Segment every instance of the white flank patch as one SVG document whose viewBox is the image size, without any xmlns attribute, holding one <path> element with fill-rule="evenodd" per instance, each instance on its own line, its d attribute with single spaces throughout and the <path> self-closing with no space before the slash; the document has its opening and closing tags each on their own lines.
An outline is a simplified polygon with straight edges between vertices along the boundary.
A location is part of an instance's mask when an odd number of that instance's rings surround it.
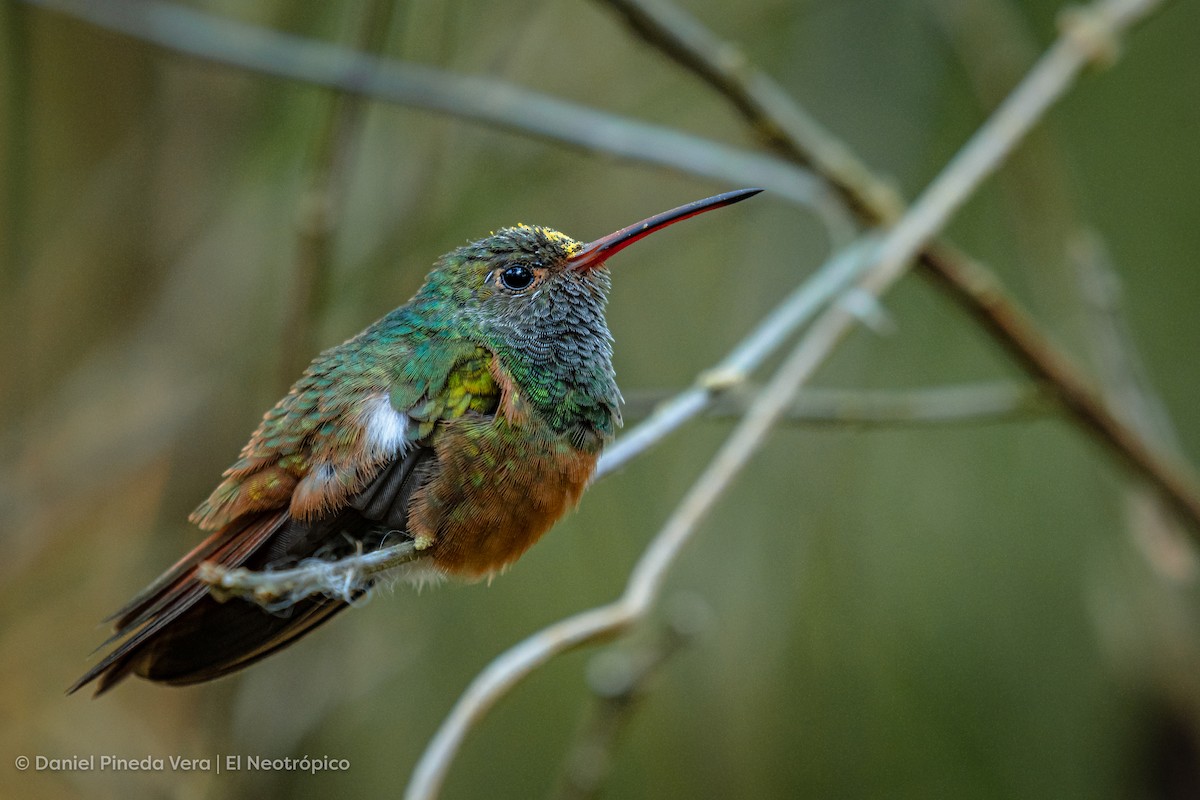
<svg viewBox="0 0 1200 800">
<path fill-rule="evenodd" d="M 366 446 L 374 457 L 390 457 L 400 452 L 406 444 L 405 438 L 408 425 L 408 418 L 394 409 L 387 394 L 373 396 L 367 400 L 360 415 L 361 424 L 365 435 Z"/>
</svg>

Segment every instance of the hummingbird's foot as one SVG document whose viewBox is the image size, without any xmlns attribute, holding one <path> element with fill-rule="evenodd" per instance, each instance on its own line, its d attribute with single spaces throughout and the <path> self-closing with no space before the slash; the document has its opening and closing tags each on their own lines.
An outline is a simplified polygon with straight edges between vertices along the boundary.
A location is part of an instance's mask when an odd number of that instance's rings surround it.
<svg viewBox="0 0 1200 800">
<path fill-rule="evenodd" d="M 197 579 L 208 585 L 211 594 L 221 602 L 238 597 L 253 602 L 272 612 L 284 611 L 306 597 L 321 596 L 339 599 L 349 603 L 359 600 L 376 581 L 386 578 L 397 569 L 410 564 L 419 557 L 419 546 L 411 539 L 398 544 L 376 550 L 335 559 L 310 558 L 289 569 L 256 571 L 243 568 L 229 568 L 210 562 L 202 562 L 197 569 Z"/>
</svg>

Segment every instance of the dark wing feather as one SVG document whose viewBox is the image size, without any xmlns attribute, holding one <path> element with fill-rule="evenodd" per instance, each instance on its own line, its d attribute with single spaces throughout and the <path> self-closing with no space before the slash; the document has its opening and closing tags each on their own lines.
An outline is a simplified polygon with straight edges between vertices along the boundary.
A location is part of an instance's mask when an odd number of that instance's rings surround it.
<svg viewBox="0 0 1200 800">
<path fill-rule="evenodd" d="M 71 693 L 96 680 L 99 695 L 132 672 L 151 680 L 174 684 L 187 684 L 209 680 L 240 669 L 295 641 L 348 606 L 344 600 L 325 597 L 307 597 L 278 614 L 239 598 L 219 603 L 195 576 L 199 564 L 208 561 L 227 567 L 244 566 L 251 569 L 289 566 L 307 557 L 337 558 L 364 549 L 377 549 L 390 534 L 406 531 L 408 503 L 413 493 L 429 476 L 436 462 L 433 449 L 417 446 L 383 467 L 370 483 L 348 502 L 346 507 L 314 520 L 296 520 L 284 510 L 246 515 L 219 529 L 113 615 L 116 632 L 111 641 L 124 640 L 68 689 Z"/>
</svg>

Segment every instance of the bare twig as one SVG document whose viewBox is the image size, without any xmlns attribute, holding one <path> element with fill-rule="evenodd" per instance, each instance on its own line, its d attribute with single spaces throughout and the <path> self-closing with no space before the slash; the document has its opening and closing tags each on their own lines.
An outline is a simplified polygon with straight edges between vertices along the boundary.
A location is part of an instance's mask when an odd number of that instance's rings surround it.
<svg viewBox="0 0 1200 800">
<path fill-rule="evenodd" d="M 421 555 L 412 541 L 341 559 L 329 560 L 315 557 L 306 559 L 293 569 L 254 571 L 244 568 L 229 568 L 210 562 L 199 564 L 197 579 L 208 584 L 213 594 L 223 600 L 235 597 L 252 601 L 268 609 L 285 608 L 308 596 L 323 595 L 353 602 L 377 580 L 387 580 L 398 569 L 416 560 Z"/>
<path fill-rule="evenodd" d="M 93 3 L 82 0 L 24 0 L 31 5 L 63 13 L 92 24 L 179 53 L 230 66 L 450 115 L 585 150 L 727 183 L 759 186 L 794 202 L 817 209 L 827 223 L 844 229 L 839 204 L 833 203 L 825 183 L 787 161 L 733 147 L 672 129 L 612 114 L 544 95 L 496 79 L 459 75 L 431 67 L 378 58 L 340 46 L 241 23 L 170 4 L 121 0 Z"/>
<path fill-rule="evenodd" d="M 1037 385 L 1003 381 L 943 386 L 922 389 L 873 391 L 808 388 L 800 391 L 783 418 L 789 423 L 807 425 L 881 426 L 970 423 L 1026 419 L 1032 415 L 1043 415 L 1055 412 L 1057 408 L 1046 391 Z M 741 417 L 745 412 L 758 388 L 746 383 L 739 388 L 723 393 L 713 401 L 704 416 L 711 418 Z M 624 412 L 629 418 L 647 413 L 669 396 L 664 393 L 637 392 L 625 394 Z"/>
<path fill-rule="evenodd" d="M 960 252 L 942 260 L 940 256 L 949 252 L 944 245 L 927 251 L 924 265 L 938 265 L 930 272 L 953 286 L 952 297 L 959 300 L 967 296 L 956 287 L 970 286 L 972 301 L 964 306 L 985 329 L 995 334 L 996 338 L 1027 371 L 1053 391 L 1062 405 L 1091 433 L 1157 490 L 1188 525 L 1187 529 L 1194 542 L 1200 535 L 1200 490 L 1191 465 L 1150 443 L 1115 415 L 1100 397 L 1080 368 L 1058 348 L 1048 343 L 1021 309 L 1014 303 L 1001 299 L 992 306 L 982 305 L 992 290 L 993 283 L 990 273 L 982 271 Z"/>
<path fill-rule="evenodd" d="M 858 159 L 818 125 L 771 80 L 751 66 L 733 45 L 719 39 L 683 12 L 662 0 L 605 0 L 618 9 L 637 33 L 713 86 L 759 130 L 767 131 L 777 150 L 812 167 L 833 184 L 860 218 L 872 225 L 890 220 L 896 214 L 896 196 L 885 183 L 874 179 Z M 1200 539 L 1200 484 L 1190 466 L 1152 446 L 1117 418 L 1071 358 L 1042 333 L 989 270 L 942 242 L 923 243 L 919 253 L 920 264 L 1036 379 L 1051 385 L 1066 411 L 1157 489 L 1188 523 L 1193 539 Z M 1057 96 L 1088 63 L 1109 64 L 1115 57 L 1120 34 L 1162 5 L 1162 0 L 1099 0 L 1061 15 L 1061 36 L 1021 85 L 1033 78 L 1046 84 L 1032 89 L 1035 98 Z M 958 156 L 988 160 L 971 168 L 990 172 L 1007 153 L 962 153 Z M 1037 118 L 1011 117 L 1024 127 Z M 886 274 L 901 267 L 895 266 L 872 280 L 887 282 Z M 1071 67 L 1069 75 L 1048 62 Z M 912 235 L 929 239 L 914 226 Z M 1007 102 L 1019 100 L 1015 91 Z"/>
<path fill-rule="evenodd" d="M 703 411 L 716 397 L 740 384 L 795 331 L 812 319 L 830 300 L 846 289 L 868 261 L 877 241 L 869 237 L 830 258 L 814 275 L 795 290 L 719 363 L 701 375 L 694 386 L 682 392 L 658 408 L 651 417 L 624 435 L 605 451 L 597 467 L 593 480 L 610 473 L 658 442 Z"/>
<path fill-rule="evenodd" d="M 1177 458 L 1182 457 L 1167 411 L 1157 397 L 1140 362 L 1134 341 L 1121 312 L 1119 280 L 1100 235 L 1087 229 L 1073 200 L 1061 153 L 1055 151 L 1053 137 L 1048 132 L 1026 143 L 1004 172 L 1005 194 L 1016 231 L 1013 242 L 1028 264 L 1038 265 L 1040 274 L 1047 275 L 1046 265 L 1061 263 L 1067 254 L 1076 270 L 1062 270 L 1072 297 L 1081 297 L 1085 323 L 1084 338 L 1108 407 L 1120 410 L 1130 426 L 1151 445 Z M 1002 0 L 930 0 L 982 101 L 993 104 L 1002 87 L 1013 83 L 1036 56 L 1029 32 L 1025 30 L 1014 6 Z M 1176 581 L 1194 576 L 1198 561 L 1178 518 L 1159 492 L 1142 480 L 1134 480 L 1124 493 L 1131 536 L 1160 574 Z M 988 46 L 996 40 L 1007 42 L 1003 49 Z"/>
<path fill-rule="evenodd" d="M 875 177 L 867 166 L 843 143 L 827 131 L 775 81 L 754 66 L 735 43 L 721 39 L 683 9 L 660 0 L 601 0 L 621 15 L 634 33 L 715 88 L 745 117 L 770 147 L 792 160 L 811 167 L 817 173 L 828 179 L 853 211 L 871 224 L 887 224 L 898 219 L 904 208 L 903 200 L 894 188 Z"/>
<path fill-rule="evenodd" d="M 783 415 L 794 394 L 854 326 L 858 318 L 845 304 L 832 306 L 822 314 L 772 378 L 636 564 L 621 597 L 607 605 L 591 609 L 551 625 L 497 657 L 475 679 L 450 712 L 418 763 L 405 794 L 409 800 L 435 797 L 466 734 L 510 688 L 553 657 L 581 645 L 626 630 L 652 607 L 666 574 L 704 516 L 761 445 L 773 424 Z M 1096 56 L 1095 41 L 1113 42 L 1134 22 L 1159 4 L 1150 0 L 1099 0 L 1081 13 L 1090 13 L 1091 37 L 1083 42 L 1076 31 L 1065 31 L 1009 97 L 951 161 L 881 243 L 878 261 L 859 283 L 862 290 L 878 296 L 902 275 L 907 264 L 944 224 L 965 199 L 1073 83 L 1087 63 Z"/>
</svg>

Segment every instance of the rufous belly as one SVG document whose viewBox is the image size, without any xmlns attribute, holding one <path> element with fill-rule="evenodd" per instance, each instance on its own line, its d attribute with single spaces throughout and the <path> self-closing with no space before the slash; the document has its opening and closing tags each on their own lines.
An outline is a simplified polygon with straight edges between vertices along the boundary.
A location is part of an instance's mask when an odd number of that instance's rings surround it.
<svg viewBox="0 0 1200 800">
<path fill-rule="evenodd" d="M 422 548 L 428 548 L 437 567 L 446 573 L 470 580 L 492 575 L 517 559 L 577 502 L 596 465 L 598 452 L 582 452 L 548 430 L 514 429 L 504 418 L 464 417 L 444 426 L 434 441 L 438 462 L 433 475 L 411 500 L 408 530 Z"/>
</svg>

